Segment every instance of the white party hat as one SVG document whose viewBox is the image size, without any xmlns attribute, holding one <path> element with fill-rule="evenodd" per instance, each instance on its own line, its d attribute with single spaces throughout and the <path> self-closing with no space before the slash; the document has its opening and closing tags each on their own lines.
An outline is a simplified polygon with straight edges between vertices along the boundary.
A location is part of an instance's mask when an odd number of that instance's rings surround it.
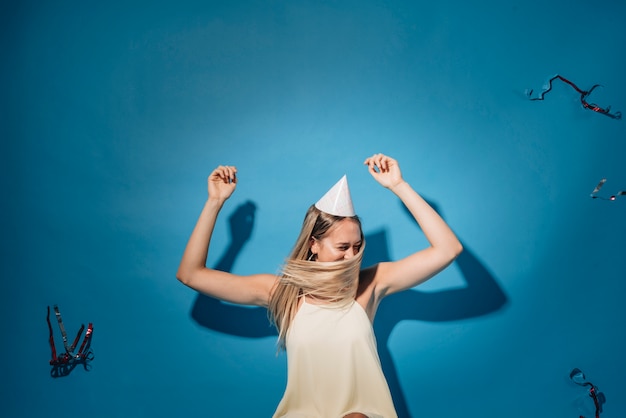
<svg viewBox="0 0 626 418">
<path fill-rule="evenodd" d="M 355 214 L 351 198 L 346 175 L 344 175 L 315 205 L 316 208 L 326 213 L 337 216 L 350 217 L 355 216 Z"/>
</svg>

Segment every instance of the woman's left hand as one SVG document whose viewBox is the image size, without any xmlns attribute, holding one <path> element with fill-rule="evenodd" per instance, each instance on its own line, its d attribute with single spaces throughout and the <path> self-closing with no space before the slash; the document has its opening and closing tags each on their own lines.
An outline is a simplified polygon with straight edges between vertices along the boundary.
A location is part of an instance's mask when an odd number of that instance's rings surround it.
<svg viewBox="0 0 626 418">
<path fill-rule="evenodd" d="M 399 165 L 396 160 L 383 154 L 375 154 L 365 160 L 364 164 L 368 166 L 369 171 L 376 181 L 380 183 L 383 187 L 392 188 L 404 182 Z"/>
</svg>

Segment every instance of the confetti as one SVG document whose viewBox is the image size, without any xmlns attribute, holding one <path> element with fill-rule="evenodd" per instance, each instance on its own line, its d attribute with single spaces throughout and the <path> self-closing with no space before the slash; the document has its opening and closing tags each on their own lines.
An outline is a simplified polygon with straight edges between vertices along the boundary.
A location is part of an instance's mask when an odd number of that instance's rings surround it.
<svg viewBox="0 0 626 418">
<path fill-rule="evenodd" d="M 614 195 L 611 195 L 611 196 L 607 198 L 607 197 L 598 196 L 597 194 L 605 183 L 606 182 L 606 178 L 604 178 L 600 180 L 600 181 L 594 189 L 590 195 L 591 198 L 604 200 L 615 201 L 618 196 L 622 196 L 626 195 L 626 191 L 620 191 Z"/>
</svg>

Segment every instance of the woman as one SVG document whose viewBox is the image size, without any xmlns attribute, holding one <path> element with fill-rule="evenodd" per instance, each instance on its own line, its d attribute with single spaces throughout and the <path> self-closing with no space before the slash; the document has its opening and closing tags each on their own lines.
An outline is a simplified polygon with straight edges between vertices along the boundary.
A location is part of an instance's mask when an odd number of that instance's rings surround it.
<svg viewBox="0 0 626 418">
<path fill-rule="evenodd" d="M 208 178 L 208 198 L 184 252 L 177 275 L 178 279 L 189 287 L 213 297 L 233 303 L 267 307 L 279 334 L 279 347 L 286 349 L 288 357 L 288 375 L 286 391 L 273 417 L 366 418 L 392 418 L 397 416 L 378 356 L 372 326 L 378 305 L 384 297 L 413 287 L 427 280 L 450 264 L 462 251 L 461 244 L 447 224 L 403 178 L 398 164 L 393 158 L 377 153 L 364 162 L 373 178 L 400 198 L 419 224 L 431 246 L 397 261 L 381 263 L 361 270 L 361 262 L 365 243 L 359 219 L 354 213 L 345 176 L 307 212 L 298 240 L 280 275 L 262 274 L 242 276 L 206 268 L 206 259 L 217 216 L 224 203 L 233 193 L 237 184 L 236 167 L 222 166 L 215 169 Z"/>
</svg>

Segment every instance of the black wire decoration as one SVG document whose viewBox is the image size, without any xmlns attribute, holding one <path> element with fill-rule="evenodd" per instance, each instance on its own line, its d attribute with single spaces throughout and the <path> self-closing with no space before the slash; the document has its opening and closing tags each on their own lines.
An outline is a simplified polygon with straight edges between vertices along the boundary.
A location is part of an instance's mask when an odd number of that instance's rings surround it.
<svg viewBox="0 0 626 418">
<path fill-rule="evenodd" d="M 589 90 L 585 91 L 581 89 L 571 81 L 557 74 L 549 80 L 548 85 L 540 94 L 538 97 L 532 98 L 533 91 L 532 89 L 526 90 L 526 94 L 531 101 L 545 100 L 544 99 L 545 94 L 552 90 L 552 82 L 557 79 L 558 79 L 566 83 L 576 90 L 580 95 L 580 100 L 583 107 L 592 111 L 603 114 L 614 119 L 621 119 L 622 113 L 619 111 L 612 113 L 610 111 L 610 106 L 603 108 L 593 103 L 588 103 L 585 98 L 590 95 L 596 87 L 600 86 L 599 84 L 595 84 Z"/>
</svg>

